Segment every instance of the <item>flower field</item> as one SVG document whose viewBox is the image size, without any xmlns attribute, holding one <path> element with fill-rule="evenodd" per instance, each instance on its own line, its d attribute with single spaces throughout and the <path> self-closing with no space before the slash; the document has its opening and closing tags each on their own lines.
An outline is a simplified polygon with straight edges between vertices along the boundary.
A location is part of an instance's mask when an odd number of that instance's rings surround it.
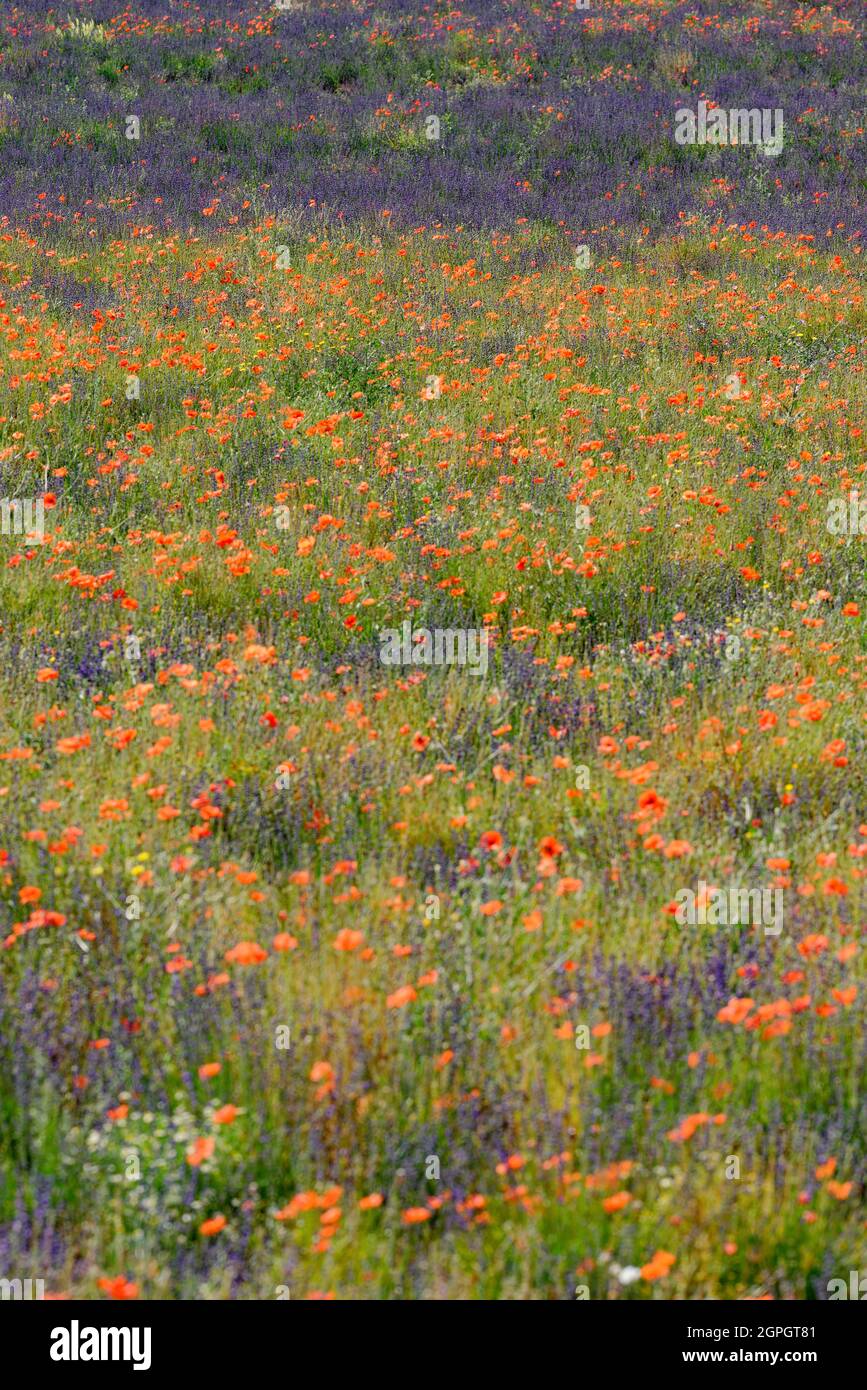
<svg viewBox="0 0 867 1390">
<path fill-rule="evenodd" d="M 827 1300 L 830 1282 L 867 1267 L 867 463 L 863 241 L 867 217 L 863 6 L 771 0 L 465 0 L 68 0 L 69 9 L 23 0 L 0 15 L 0 1190 L 0 1277 L 43 1279 L 48 1296 L 74 1299 Z M 676 113 L 705 105 L 730 114 L 724 142 L 677 142 Z M 778 112 L 779 153 L 738 116 Z"/>
</svg>

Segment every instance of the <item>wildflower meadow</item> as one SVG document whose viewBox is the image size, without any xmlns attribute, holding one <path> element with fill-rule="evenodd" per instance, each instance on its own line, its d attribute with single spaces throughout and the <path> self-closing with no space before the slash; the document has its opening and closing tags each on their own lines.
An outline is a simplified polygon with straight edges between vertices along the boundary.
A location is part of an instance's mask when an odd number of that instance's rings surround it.
<svg viewBox="0 0 867 1390">
<path fill-rule="evenodd" d="M 827 1301 L 867 1297 L 867 577 L 865 8 L 853 0 L 255 0 L 7 0 L 0 14 L 0 1281 L 3 1297 L 84 1300 Z"/>
</svg>

